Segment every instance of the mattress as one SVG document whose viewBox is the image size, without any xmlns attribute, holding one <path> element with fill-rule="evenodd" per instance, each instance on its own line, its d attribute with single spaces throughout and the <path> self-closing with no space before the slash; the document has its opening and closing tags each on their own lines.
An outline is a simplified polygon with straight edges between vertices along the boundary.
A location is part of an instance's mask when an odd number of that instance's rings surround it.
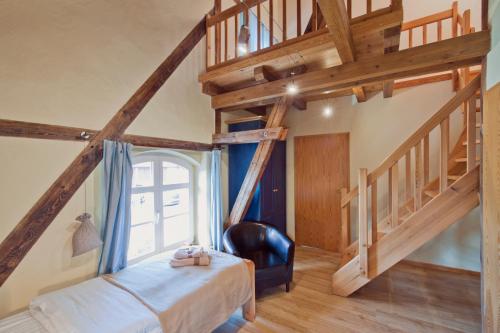
<svg viewBox="0 0 500 333">
<path fill-rule="evenodd" d="M 32 317 L 29 311 L 25 311 L 14 315 L 13 315 L 4 319 L 0 320 L 0 332 L 3 333 L 47 333 L 47 332 L 36 319 Z"/>
</svg>

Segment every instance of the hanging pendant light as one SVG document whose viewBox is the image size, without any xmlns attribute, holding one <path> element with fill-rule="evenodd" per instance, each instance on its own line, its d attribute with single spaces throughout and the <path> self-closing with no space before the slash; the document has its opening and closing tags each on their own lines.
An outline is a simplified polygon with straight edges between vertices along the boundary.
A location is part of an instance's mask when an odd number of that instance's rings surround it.
<svg viewBox="0 0 500 333">
<path fill-rule="evenodd" d="M 72 239 L 73 257 L 83 254 L 97 248 L 101 246 L 102 242 L 100 238 L 99 234 L 92 220 L 92 215 L 87 212 L 87 183 L 85 180 L 84 185 L 84 211 L 86 211 L 75 219 L 80 222 L 80 226 L 76 230 L 73 235 Z M 87 140 L 90 138 L 90 134 L 84 131 L 80 135 L 82 139 Z M 85 148 L 85 142 L 84 145 Z"/>
<path fill-rule="evenodd" d="M 250 34 L 249 29 L 247 25 L 243 24 L 244 25 L 241 25 L 238 37 L 238 49 L 241 54 L 247 54 L 248 52 L 248 43 L 250 38 Z"/>
<path fill-rule="evenodd" d="M 81 223 L 73 235 L 72 241 L 73 251 L 73 257 L 77 256 L 90 251 L 99 247 L 102 243 L 101 239 L 95 226 L 92 220 L 91 214 L 87 213 L 83 213 L 75 219 Z"/>
</svg>

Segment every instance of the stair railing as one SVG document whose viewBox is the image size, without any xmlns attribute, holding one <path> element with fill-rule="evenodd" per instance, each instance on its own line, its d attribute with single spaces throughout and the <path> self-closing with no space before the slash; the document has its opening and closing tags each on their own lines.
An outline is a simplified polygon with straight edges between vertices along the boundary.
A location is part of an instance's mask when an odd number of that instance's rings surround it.
<svg viewBox="0 0 500 333">
<path fill-rule="evenodd" d="M 439 163 L 437 192 L 431 195 L 435 196 L 447 189 L 451 181 L 456 181 L 456 177 L 449 177 L 448 173 L 449 167 L 453 167 L 459 163 L 466 163 L 466 171 L 472 170 L 476 165 L 476 110 L 476 94 L 481 84 L 481 78 L 478 74 L 467 86 L 462 89 L 391 154 L 376 168 L 369 175 L 366 169 L 359 169 L 358 186 L 349 191 L 345 188 L 341 189 L 341 239 L 343 252 L 357 251 L 359 255 L 361 273 L 366 275 L 368 271 L 368 249 L 370 245 L 376 243 L 380 235 L 380 231 L 387 232 L 401 224 L 405 218 L 418 210 L 430 200 L 423 200 L 424 189 L 429 184 L 429 173 L 430 133 L 439 128 Z M 464 103 L 468 103 L 466 127 L 467 138 L 465 143 L 466 147 L 466 158 L 452 159 L 449 154 L 450 144 L 450 117 Z M 385 219 L 378 221 L 378 185 L 386 174 L 388 175 L 388 213 Z M 350 238 L 350 205 L 356 198 L 358 202 L 358 243 L 357 248 Z M 400 184 L 404 179 L 404 200 L 400 201 Z M 400 161 L 404 162 L 404 178 L 400 178 L 399 165 Z M 369 209 L 371 209 L 371 229 L 368 221 Z M 407 216 L 401 216 L 401 210 L 408 210 Z M 369 191 L 371 195 L 370 208 L 368 204 Z M 415 160 L 412 165 L 412 154 Z"/>
</svg>

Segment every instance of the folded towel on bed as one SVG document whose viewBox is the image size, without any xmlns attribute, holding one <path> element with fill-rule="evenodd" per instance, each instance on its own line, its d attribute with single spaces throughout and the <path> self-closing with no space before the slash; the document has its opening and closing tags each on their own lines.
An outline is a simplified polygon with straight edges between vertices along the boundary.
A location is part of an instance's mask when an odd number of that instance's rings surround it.
<svg viewBox="0 0 500 333">
<path fill-rule="evenodd" d="M 204 252 L 203 247 L 197 246 L 193 246 L 189 247 L 181 248 L 175 251 L 174 256 L 175 259 L 183 259 L 194 258 L 198 258 L 202 256 Z"/>
<path fill-rule="evenodd" d="M 170 260 L 170 266 L 176 268 L 174 267 L 193 266 L 208 266 L 210 263 L 211 258 L 210 257 L 207 252 L 202 252 L 201 256 L 200 257 L 196 257 L 183 259 L 176 259 L 175 257 Z"/>
</svg>

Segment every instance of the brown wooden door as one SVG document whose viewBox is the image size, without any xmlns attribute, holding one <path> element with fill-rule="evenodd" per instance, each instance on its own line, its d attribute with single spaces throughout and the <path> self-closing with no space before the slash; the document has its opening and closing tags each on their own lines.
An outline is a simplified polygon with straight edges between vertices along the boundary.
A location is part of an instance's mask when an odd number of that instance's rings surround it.
<svg viewBox="0 0 500 333">
<path fill-rule="evenodd" d="M 339 134 L 331 134 L 294 137 L 295 187 L 295 236 L 297 245 L 305 245 L 337 252 L 340 250 L 340 230 L 341 224 L 340 201 L 340 188 L 349 186 L 349 134 L 344 132 Z"/>
</svg>

